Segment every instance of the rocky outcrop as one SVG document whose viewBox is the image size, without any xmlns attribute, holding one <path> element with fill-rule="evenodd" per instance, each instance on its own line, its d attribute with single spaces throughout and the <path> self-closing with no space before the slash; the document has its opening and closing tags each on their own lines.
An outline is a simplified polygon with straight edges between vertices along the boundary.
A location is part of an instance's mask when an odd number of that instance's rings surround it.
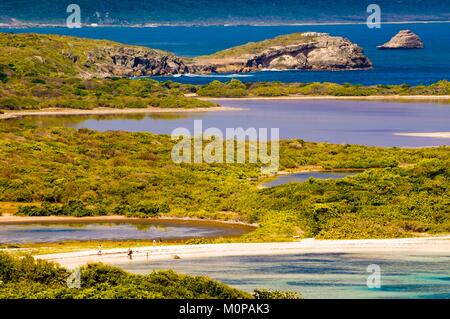
<svg viewBox="0 0 450 319">
<path fill-rule="evenodd" d="M 345 38 L 332 36 L 322 33 L 310 33 L 306 35 L 312 39 L 306 42 L 281 46 L 276 46 L 268 48 L 259 53 L 235 57 L 227 59 L 213 59 L 209 60 L 204 58 L 189 66 L 193 72 L 201 72 L 205 73 L 210 72 L 247 72 L 265 69 L 290 70 L 294 69 L 299 70 L 303 69 L 308 70 L 342 70 L 365 69 L 371 68 L 372 64 L 368 57 L 364 55 L 363 50 L 357 45 Z"/>
<path fill-rule="evenodd" d="M 419 36 L 418 36 L 410 30 L 402 30 L 399 32 L 387 42 L 384 44 L 377 47 L 380 49 L 422 49 L 424 46 L 422 41 Z"/>
<path fill-rule="evenodd" d="M 88 53 L 88 57 L 85 66 L 94 71 L 94 75 L 102 77 L 117 76 L 155 76 L 181 74 L 190 72 L 183 60 L 175 56 L 162 51 L 136 47 L 104 47 Z"/>
<path fill-rule="evenodd" d="M 301 69 L 324 70 L 338 70 L 361 69 L 370 68 L 372 65 L 371 61 L 363 54 L 363 50 L 357 45 L 342 37 L 332 37 L 328 35 L 321 36 L 316 40 L 309 43 L 302 44 L 270 49 L 255 57 L 247 61 L 247 65 L 253 69 L 267 68 L 268 69 Z"/>
<path fill-rule="evenodd" d="M 64 53 L 65 57 L 73 63 L 81 66 L 80 75 L 85 78 L 96 77 L 160 76 L 182 74 L 202 74 L 236 72 L 248 72 L 266 69 L 289 70 L 295 69 L 316 70 L 346 70 L 371 68 L 372 64 L 360 47 L 345 38 L 331 36 L 325 33 L 316 33 L 310 32 L 301 34 L 302 41 L 295 40 L 294 44 L 271 46 L 262 49 L 257 52 L 248 53 L 244 50 L 240 56 L 206 58 L 189 60 L 181 58 L 167 52 L 142 47 L 119 45 L 100 45 L 86 52 L 84 56 L 79 56 L 70 51 Z"/>
</svg>

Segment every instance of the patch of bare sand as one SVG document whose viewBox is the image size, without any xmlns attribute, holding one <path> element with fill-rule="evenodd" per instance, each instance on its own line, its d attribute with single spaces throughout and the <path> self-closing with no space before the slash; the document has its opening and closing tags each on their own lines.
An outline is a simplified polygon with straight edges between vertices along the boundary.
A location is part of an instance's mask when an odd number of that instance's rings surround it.
<svg viewBox="0 0 450 319">
<path fill-rule="evenodd" d="M 394 133 L 394 135 L 401 136 L 416 137 L 420 137 L 439 138 L 450 138 L 450 132 L 430 132 L 428 133 Z"/>
<path fill-rule="evenodd" d="M 4 111 L 4 114 L 0 114 L 0 119 L 8 119 L 26 116 L 58 116 L 81 115 L 105 115 L 128 114 L 162 113 L 181 113 L 202 112 L 225 111 L 233 111 L 240 110 L 240 108 L 220 106 L 221 107 L 201 108 L 159 108 L 155 107 L 143 108 L 129 108 L 123 109 L 109 108 L 79 109 L 55 108 L 49 108 L 37 110 L 17 111 Z"/>
<path fill-rule="evenodd" d="M 99 262 L 114 264 L 119 264 L 125 262 L 139 263 L 154 260 L 169 260 L 178 257 L 182 259 L 209 258 L 231 256 L 281 255 L 315 253 L 352 253 L 375 254 L 384 254 L 393 256 L 397 253 L 407 253 L 446 254 L 450 249 L 450 236 L 441 236 L 414 238 L 390 239 L 339 240 L 325 240 L 305 239 L 295 242 L 259 243 L 237 243 L 217 244 L 156 246 L 140 247 L 134 251 L 132 260 L 127 260 L 127 249 L 121 248 L 104 250 L 100 257 L 95 250 L 45 255 L 39 255 L 35 258 L 55 261 L 69 268 L 74 268 L 88 263 Z"/>
</svg>

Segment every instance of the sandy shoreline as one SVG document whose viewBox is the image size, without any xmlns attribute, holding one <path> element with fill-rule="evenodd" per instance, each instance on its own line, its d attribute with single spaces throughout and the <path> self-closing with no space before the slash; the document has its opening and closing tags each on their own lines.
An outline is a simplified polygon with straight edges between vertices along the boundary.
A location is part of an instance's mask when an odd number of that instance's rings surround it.
<svg viewBox="0 0 450 319">
<path fill-rule="evenodd" d="M 70 216 L 19 216 L 7 214 L 0 216 L 0 225 L 9 225 L 32 224 L 50 224 L 73 223 L 150 223 L 159 224 L 157 223 L 165 224 L 169 223 L 178 224 L 188 224 L 204 226 L 220 226 L 225 228 L 236 226 L 244 228 L 248 228 L 249 231 L 254 229 L 258 226 L 255 224 L 250 224 L 237 221 L 227 221 L 213 220 L 185 217 L 178 217 L 164 216 L 153 218 L 146 218 L 128 217 L 119 215 L 99 216 L 76 217 Z"/>
<path fill-rule="evenodd" d="M 111 108 L 78 109 L 58 108 L 48 108 L 36 110 L 23 110 L 17 111 L 1 110 L 5 113 L 0 114 L 0 119 L 10 119 L 25 116 L 59 116 L 82 115 L 108 115 L 131 114 L 162 113 L 184 113 L 201 112 L 224 111 L 232 111 L 241 110 L 243 108 L 223 106 L 218 107 L 204 108 L 159 108 L 155 107 L 141 108 L 127 108 L 123 109 Z M 198 99 L 208 101 L 230 101 L 263 100 L 403 100 L 426 101 L 448 101 L 450 104 L 450 95 L 423 95 L 403 96 L 395 95 L 383 96 L 375 95 L 373 96 L 289 96 L 267 97 L 253 97 L 231 98 L 196 97 Z"/>
<path fill-rule="evenodd" d="M 394 133 L 394 135 L 401 136 L 416 137 L 420 137 L 439 138 L 450 138 L 450 132 L 430 132 L 428 133 Z"/>
<path fill-rule="evenodd" d="M 230 98 L 224 98 L 216 97 L 218 98 L 208 97 L 195 97 L 202 100 L 211 101 L 228 101 L 251 100 L 407 100 L 432 101 L 436 100 L 443 101 L 450 101 L 450 95 L 410 95 L 406 96 L 398 95 L 388 95 L 354 96 L 306 96 L 308 95 L 300 96 L 292 96 L 264 97 L 252 97 Z"/>
<path fill-rule="evenodd" d="M 116 264 L 127 262 L 138 263 L 147 261 L 147 253 L 149 260 L 170 260 L 177 256 L 183 259 L 208 258 L 232 256 L 259 256 L 296 254 L 317 253 L 379 253 L 394 254 L 398 252 L 405 252 L 435 254 L 447 254 L 450 250 L 450 235 L 446 236 L 427 237 L 419 238 L 389 239 L 343 240 L 325 240 L 305 239 L 295 242 L 263 243 L 241 243 L 219 244 L 189 245 L 155 246 L 140 247 L 134 251 L 133 260 L 128 260 L 126 255 L 127 249 L 121 248 L 104 250 L 100 257 L 95 250 L 34 256 L 37 258 L 57 262 L 71 269 L 88 263 L 97 262 Z"/>
<path fill-rule="evenodd" d="M 17 111 L 4 111 L 4 114 L 0 114 L 0 119 L 10 119 L 25 116 L 58 116 L 81 115 L 107 115 L 130 114 L 162 113 L 182 113 L 201 112 L 224 111 L 234 111 L 239 110 L 239 108 L 219 106 L 221 107 L 201 108 L 159 108 L 155 107 L 143 108 L 128 108 L 124 109 L 108 108 L 81 109 L 53 108 L 49 108 L 37 110 Z"/>
<path fill-rule="evenodd" d="M 241 110 L 243 108 L 223 106 L 218 107 L 204 108 L 159 108 L 155 107 L 141 108 L 127 108 L 123 109 L 111 108 L 78 109 L 58 108 L 48 108 L 36 110 L 25 110 L 17 111 L 1 110 L 5 113 L 0 114 L 0 120 L 16 118 L 24 116 L 59 116 L 82 115 L 109 115 L 132 114 L 161 113 L 184 113 L 201 112 L 224 111 L 234 111 Z M 385 96 L 377 95 L 371 96 L 289 96 L 267 97 L 252 97 L 232 98 L 196 97 L 198 99 L 208 101 L 235 101 L 258 100 L 374 100 L 399 101 L 403 100 L 424 101 L 448 101 L 450 104 L 450 95 L 415 95 L 409 96 L 389 95 Z"/>
</svg>

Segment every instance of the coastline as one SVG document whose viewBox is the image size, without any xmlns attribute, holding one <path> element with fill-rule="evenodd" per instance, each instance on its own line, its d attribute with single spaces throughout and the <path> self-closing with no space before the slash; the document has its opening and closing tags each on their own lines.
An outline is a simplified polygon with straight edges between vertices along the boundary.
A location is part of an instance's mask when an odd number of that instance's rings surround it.
<svg viewBox="0 0 450 319">
<path fill-rule="evenodd" d="M 231 221 L 212 220 L 188 217 L 180 217 L 164 216 L 149 218 L 130 217 L 119 215 L 97 216 L 76 217 L 72 216 L 18 216 L 9 214 L 0 215 L 0 225 L 6 225 L 37 224 L 35 223 L 44 224 L 73 223 L 160 223 L 162 224 L 167 223 L 192 224 L 208 226 L 216 225 L 217 226 L 229 227 L 238 226 L 252 230 L 256 228 L 257 224 L 250 224 L 242 222 L 229 220 Z"/>
<path fill-rule="evenodd" d="M 26 116 L 59 116 L 82 115 L 106 115 L 129 114 L 165 113 L 183 113 L 200 112 L 223 111 L 233 111 L 240 110 L 239 108 L 220 106 L 219 107 L 203 108 L 159 108 L 155 107 L 141 108 L 126 108 L 124 109 L 108 108 L 80 109 L 56 108 L 48 108 L 36 110 L 14 111 L 7 111 L 3 110 L 4 114 L 0 114 L 0 120 L 11 119 Z"/>
<path fill-rule="evenodd" d="M 450 138 L 450 132 L 430 132 L 426 133 L 395 133 L 393 134 L 399 136 L 418 137 L 439 138 Z"/>
<path fill-rule="evenodd" d="M 207 258 L 234 256 L 259 256 L 320 253 L 375 253 L 394 254 L 398 252 L 421 252 L 429 254 L 440 253 L 447 253 L 450 249 L 450 235 L 440 236 L 414 238 L 384 239 L 342 240 L 327 240 L 305 239 L 295 242 L 248 243 L 208 244 L 194 245 L 150 246 L 140 247 L 134 250 L 133 260 L 128 260 L 126 255 L 127 249 L 123 248 L 109 249 L 103 251 L 101 256 L 97 255 L 97 250 L 88 250 L 75 252 L 41 255 L 36 255 L 34 258 L 57 262 L 70 269 L 94 262 L 100 262 L 111 264 L 148 262 L 148 260 L 159 260 Z"/>
<path fill-rule="evenodd" d="M 281 21 L 277 22 L 276 21 L 268 23 L 252 22 L 241 24 L 243 23 L 206 23 L 202 24 L 198 23 L 165 23 L 161 22 L 147 23 L 121 24 L 92 24 L 86 23 L 82 24 L 82 27 L 91 28 L 105 28 L 112 27 L 135 28 L 175 27 L 199 27 L 224 26 L 228 27 L 239 26 L 268 27 L 266 26 L 326 26 L 349 25 L 363 25 L 367 22 L 358 22 L 354 21 L 342 22 L 335 21 L 313 22 L 285 22 Z M 0 23 L 0 28 L 16 29 L 37 28 L 51 28 L 66 27 L 67 24 L 53 23 L 25 22 L 21 24 Z M 400 21 L 383 21 L 383 24 L 391 25 L 400 24 L 433 24 L 450 23 L 448 20 L 410 20 Z"/>
<path fill-rule="evenodd" d="M 387 101 L 392 100 L 396 101 L 397 100 L 403 101 L 407 100 L 418 101 L 448 101 L 450 104 L 450 95 L 383 95 L 357 96 L 339 96 L 325 95 L 321 96 L 293 95 L 288 96 L 268 97 L 245 97 L 231 98 L 209 97 L 195 97 L 198 99 L 208 101 L 224 101 L 267 100 L 378 100 L 376 101 L 385 100 Z"/>
<path fill-rule="evenodd" d="M 77 109 L 61 108 L 47 108 L 35 110 L 0 110 L 4 113 L 0 113 L 0 120 L 14 119 L 26 116 L 60 116 L 83 115 L 109 115 L 132 114 L 172 113 L 185 113 L 225 111 L 239 111 L 244 109 L 241 107 L 219 106 L 218 107 L 202 108 L 159 108 L 155 107 L 141 108 L 124 108 L 126 109 L 110 108 Z M 366 96 L 295 96 L 262 97 L 219 98 L 213 97 L 194 97 L 200 100 L 217 102 L 238 101 L 266 100 L 270 101 L 283 100 L 358 100 L 389 101 L 442 101 L 450 103 L 450 95 L 422 95 L 402 96 L 396 95 L 382 96 L 378 95 Z M 434 132 L 432 133 L 396 133 L 396 135 L 426 137 L 443 137 L 433 135 L 444 133 L 446 138 L 449 132 Z"/>
</svg>

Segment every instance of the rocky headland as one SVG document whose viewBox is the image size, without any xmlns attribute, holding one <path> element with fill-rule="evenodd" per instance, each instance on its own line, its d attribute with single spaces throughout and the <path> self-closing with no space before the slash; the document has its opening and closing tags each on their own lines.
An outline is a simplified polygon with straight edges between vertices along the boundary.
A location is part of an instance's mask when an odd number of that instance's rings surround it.
<svg viewBox="0 0 450 319">
<path fill-rule="evenodd" d="M 218 52 L 209 56 L 198 57 L 191 62 L 189 66 L 194 73 L 248 72 L 267 69 L 284 70 L 342 70 L 367 69 L 372 67 L 372 63 L 359 46 L 342 37 L 332 36 L 326 33 L 307 32 L 280 36 L 276 38 L 254 43 L 250 43 Z"/>
</svg>

